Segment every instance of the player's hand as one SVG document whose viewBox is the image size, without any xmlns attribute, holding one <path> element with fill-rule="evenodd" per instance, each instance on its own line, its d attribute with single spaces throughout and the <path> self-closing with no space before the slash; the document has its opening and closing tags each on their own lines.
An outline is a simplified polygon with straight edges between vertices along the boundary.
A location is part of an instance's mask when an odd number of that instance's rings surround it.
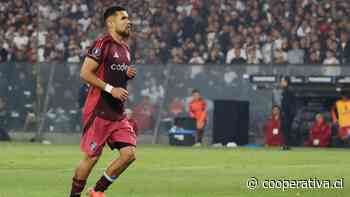
<svg viewBox="0 0 350 197">
<path fill-rule="evenodd" d="M 113 88 L 111 92 L 111 93 L 113 97 L 122 101 L 126 101 L 128 97 L 128 91 L 123 88 Z"/>
<path fill-rule="evenodd" d="M 127 76 L 130 78 L 132 78 L 136 76 L 136 69 L 133 67 L 129 66 L 127 70 Z"/>
</svg>

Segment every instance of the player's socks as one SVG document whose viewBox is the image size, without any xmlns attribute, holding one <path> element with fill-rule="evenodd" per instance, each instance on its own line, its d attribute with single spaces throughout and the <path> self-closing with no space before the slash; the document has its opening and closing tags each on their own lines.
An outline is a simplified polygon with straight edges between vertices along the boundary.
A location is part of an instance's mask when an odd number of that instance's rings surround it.
<svg viewBox="0 0 350 197">
<path fill-rule="evenodd" d="M 103 192 L 108 189 L 109 186 L 115 181 L 117 177 L 113 177 L 109 176 L 105 173 L 104 174 L 97 182 L 94 189 L 97 192 Z"/>
<path fill-rule="evenodd" d="M 82 192 L 86 184 L 86 180 L 80 180 L 73 178 L 73 181 L 71 191 L 70 197 L 79 197 L 81 196 L 81 192 Z"/>
</svg>

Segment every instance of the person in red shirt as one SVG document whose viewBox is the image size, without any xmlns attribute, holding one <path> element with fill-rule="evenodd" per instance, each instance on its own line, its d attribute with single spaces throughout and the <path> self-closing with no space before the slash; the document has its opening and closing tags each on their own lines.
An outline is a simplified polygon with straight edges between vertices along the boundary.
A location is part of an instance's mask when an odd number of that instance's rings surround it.
<svg viewBox="0 0 350 197">
<path fill-rule="evenodd" d="M 138 126 L 138 128 L 141 133 L 147 130 L 153 129 L 155 121 L 154 120 L 155 106 L 152 104 L 149 96 L 145 95 L 141 101 L 141 102 L 134 106 L 133 111 L 133 119 L 137 122 Z"/>
<path fill-rule="evenodd" d="M 128 99 L 127 82 L 136 76 L 136 69 L 131 66 L 130 51 L 126 41 L 131 33 L 131 23 L 126 9 L 118 6 L 112 6 L 105 11 L 103 15 L 105 25 L 107 29 L 107 34 L 97 39 L 88 50 L 83 64 L 80 73 L 81 78 L 90 85 L 83 110 L 83 133 L 80 145 L 82 151 L 84 155 L 82 159 L 79 163 L 75 171 L 72 183 L 70 197 L 80 197 L 89 176 L 92 170 L 102 154 L 103 148 L 107 143 L 113 149 L 117 149 L 119 153 L 106 169 L 100 178 L 96 183 L 89 191 L 89 197 L 105 197 L 105 191 L 136 159 L 136 132 L 124 112 L 124 103 Z"/>
<path fill-rule="evenodd" d="M 309 131 L 309 138 L 306 142 L 305 145 L 309 146 L 320 147 L 326 147 L 330 144 L 331 134 L 331 128 L 329 124 L 325 121 L 323 115 L 321 114 L 317 114 L 316 117 L 316 119 L 313 125 Z"/>
<path fill-rule="evenodd" d="M 197 137 L 195 146 L 201 146 L 202 142 L 203 134 L 204 134 L 204 130 L 207 120 L 207 104 L 205 100 L 202 97 L 199 91 L 200 90 L 195 89 L 192 91 L 191 98 L 191 99 L 189 103 L 189 111 L 190 117 L 194 118 L 196 121 Z"/>
<path fill-rule="evenodd" d="M 177 97 L 173 98 L 169 106 L 169 113 L 172 117 L 176 117 L 180 115 L 184 110 L 184 103 L 183 99 L 178 98 L 180 97 Z"/>
<path fill-rule="evenodd" d="M 267 146 L 282 146 L 284 143 L 284 141 L 281 129 L 281 124 L 280 107 L 276 105 L 272 107 L 272 114 L 270 118 L 267 121 L 264 128 L 265 132 L 265 142 Z"/>
</svg>

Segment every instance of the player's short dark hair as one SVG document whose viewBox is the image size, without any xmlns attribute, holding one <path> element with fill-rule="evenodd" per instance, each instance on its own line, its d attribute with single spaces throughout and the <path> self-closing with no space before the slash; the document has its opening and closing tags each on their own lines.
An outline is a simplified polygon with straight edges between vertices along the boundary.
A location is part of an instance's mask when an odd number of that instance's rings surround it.
<svg viewBox="0 0 350 197">
<path fill-rule="evenodd" d="M 191 93 L 193 94 L 195 93 L 199 93 L 201 92 L 197 89 L 193 89 Z"/>
<path fill-rule="evenodd" d="M 107 18 L 113 15 L 118 11 L 125 11 L 127 10 L 123 7 L 119 6 L 111 6 L 113 7 L 108 7 L 110 8 L 106 9 L 103 15 L 103 21 L 106 22 Z"/>
<path fill-rule="evenodd" d="M 280 106 L 275 104 L 275 105 L 272 106 L 272 109 L 277 108 L 280 110 Z"/>
</svg>

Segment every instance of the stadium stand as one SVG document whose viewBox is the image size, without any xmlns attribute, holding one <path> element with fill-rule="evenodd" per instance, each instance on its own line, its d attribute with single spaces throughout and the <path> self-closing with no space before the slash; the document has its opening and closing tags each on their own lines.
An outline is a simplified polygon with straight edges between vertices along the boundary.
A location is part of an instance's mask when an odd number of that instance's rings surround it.
<svg viewBox="0 0 350 197">
<path fill-rule="evenodd" d="M 136 32 L 131 39 L 130 44 L 137 63 L 193 63 L 197 64 L 212 63 L 233 63 L 238 61 L 251 64 L 288 63 L 296 64 L 311 63 L 346 63 L 350 61 L 349 53 L 350 47 L 342 48 L 342 43 L 348 42 L 348 33 L 350 29 L 350 2 L 345 0 L 282 0 L 278 1 L 272 0 L 259 1 L 255 0 L 179 0 L 175 1 L 165 0 L 154 1 L 144 0 L 122 0 L 117 2 L 129 8 Z M 0 62 L 9 61 L 45 62 L 56 61 L 79 62 L 91 42 L 101 31 L 101 14 L 104 7 L 116 2 L 109 0 L 66 0 L 62 1 L 56 0 L 15 0 L 0 3 L 0 21 L 3 27 L 0 31 Z"/>
</svg>

